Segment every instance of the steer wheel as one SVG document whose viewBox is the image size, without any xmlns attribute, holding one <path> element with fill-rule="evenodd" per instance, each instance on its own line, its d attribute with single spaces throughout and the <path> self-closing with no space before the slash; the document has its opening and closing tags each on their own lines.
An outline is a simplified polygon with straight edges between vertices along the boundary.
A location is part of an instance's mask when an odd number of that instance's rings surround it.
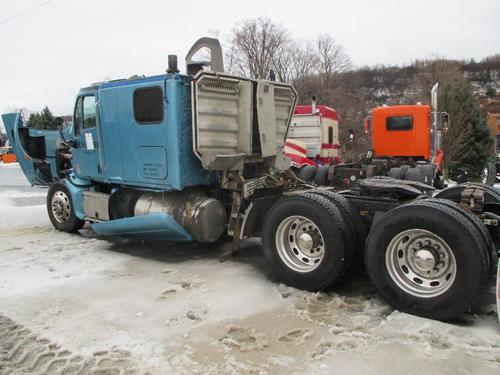
<svg viewBox="0 0 500 375">
<path fill-rule="evenodd" d="M 49 217 L 54 227 L 60 231 L 69 232 L 75 232 L 82 228 L 85 222 L 77 217 L 74 212 L 74 208 L 71 194 L 65 184 L 65 180 L 59 180 L 50 186 L 47 196 L 47 209 Z"/>
</svg>

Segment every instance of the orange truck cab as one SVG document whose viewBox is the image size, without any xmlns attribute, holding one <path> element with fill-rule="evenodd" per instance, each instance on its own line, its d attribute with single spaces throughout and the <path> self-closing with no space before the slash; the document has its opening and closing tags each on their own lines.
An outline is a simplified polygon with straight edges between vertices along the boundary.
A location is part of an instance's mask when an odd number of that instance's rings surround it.
<svg viewBox="0 0 500 375">
<path fill-rule="evenodd" d="M 379 107 L 372 110 L 372 145 L 375 155 L 379 157 L 412 157 L 420 159 L 429 160 L 430 156 L 430 119 L 431 107 L 427 105 L 398 105 L 400 106 Z"/>
<path fill-rule="evenodd" d="M 425 161 L 435 165 L 436 169 L 442 172 L 443 167 L 442 164 L 443 153 L 441 147 L 442 131 L 438 129 L 437 123 L 438 121 L 437 112 L 433 112 L 430 105 L 404 105 L 377 107 L 372 110 L 371 123 L 368 119 L 365 123 L 365 129 L 368 131 L 371 127 L 372 137 L 372 149 L 376 158 L 395 158 L 411 160 L 417 162 Z M 433 125 L 433 116 L 436 116 L 435 120 L 435 125 Z"/>
</svg>

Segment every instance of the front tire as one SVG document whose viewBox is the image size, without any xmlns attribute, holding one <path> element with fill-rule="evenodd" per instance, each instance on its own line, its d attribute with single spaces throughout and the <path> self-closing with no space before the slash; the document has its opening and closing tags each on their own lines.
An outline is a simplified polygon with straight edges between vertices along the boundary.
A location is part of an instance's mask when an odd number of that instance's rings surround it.
<svg viewBox="0 0 500 375">
<path fill-rule="evenodd" d="M 449 320 L 468 310 L 484 290 L 487 284 L 490 265 L 487 247 L 481 234 L 475 226 L 471 225 L 470 221 L 455 209 L 431 202 L 420 204 L 416 202 L 401 206 L 388 212 L 376 222 L 368 236 L 365 257 L 368 274 L 381 296 L 396 309 L 416 315 L 439 320 Z"/>
<path fill-rule="evenodd" d="M 70 192 L 65 185 L 64 180 L 59 180 L 49 187 L 47 198 L 47 209 L 50 220 L 55 228 L 60 231 L 71 233 L 75 232 L 82 228 L 85 222 L 75 216 L 73 203 Z"/>
</svg>

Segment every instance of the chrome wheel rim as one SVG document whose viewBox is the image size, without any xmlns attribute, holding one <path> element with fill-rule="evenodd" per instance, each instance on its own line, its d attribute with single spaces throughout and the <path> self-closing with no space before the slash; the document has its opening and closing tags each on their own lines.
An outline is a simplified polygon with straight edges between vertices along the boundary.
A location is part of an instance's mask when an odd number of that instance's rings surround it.
<svg viewBox="0 0 500 375">
<path fill-rule="evenodd" d="M 482 183 L 485 184 L 486 184 L 488 177 L 488 168 L 485 167 L 483 170 L 482 177 Z"/>
<path fill-rule="evenodd" d="M 62 191 L 57 191 L 53 196 L 51 200 L 51 208 L 53 216 L 58 223 L 62 223 L 66 221 L 70 218 L 71 212 L 71 204 L 69 199 L 67 195 Z"/>
<path fill-rule="evenodd" d="M 457 267 L 454 255 L 448 244 L 440 237 L 434 233 L 421 229 L 412 229 L 401 232 L 392 239 L 387 248 L 386 255 L 386 266 L 389 274 L 398 287 L 407 293 L 417 297 L 430 298 L 438 296 L 446 292 L 451 286 L 455 280 Z"/>
<path fill-rule="evenodd" d="M 317 225 L 312 221 L 302 216 L 289 216 L 281 222 L 276 231 L 276 247 L 280 257 L 287 267 L 297 272 L 303 273 L 310 272 L 319 266 L 324 257 L 325 249 L 323 236 Z"/>
</svg>

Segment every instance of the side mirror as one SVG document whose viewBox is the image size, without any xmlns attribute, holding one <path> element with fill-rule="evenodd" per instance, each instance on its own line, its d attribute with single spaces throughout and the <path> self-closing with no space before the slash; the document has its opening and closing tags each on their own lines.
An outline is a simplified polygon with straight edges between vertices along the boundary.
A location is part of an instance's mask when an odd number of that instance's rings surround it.
<svg viewBox="0 0 500 375">
<path fill-rule="evenodd" d="M 449 126 L 449 114 L 445 112 L 443 112 L 442 115 L 442 129 L 445 134 L 448 130 Z"/>
<path fill-rule="evenodd" d="M 63 124 L 64 124 L 64 119 L 61 117 L 56 117 L 54 120 L 54 124 L 56 125 L 58 129 L 61 129 Z"/>
<path fill-rule="evenodd" d="M 353 129 L 349 129 L 348 134 L 348 142 L 352 142 L 354 139 L 354 133 Z"/>
</svg>

